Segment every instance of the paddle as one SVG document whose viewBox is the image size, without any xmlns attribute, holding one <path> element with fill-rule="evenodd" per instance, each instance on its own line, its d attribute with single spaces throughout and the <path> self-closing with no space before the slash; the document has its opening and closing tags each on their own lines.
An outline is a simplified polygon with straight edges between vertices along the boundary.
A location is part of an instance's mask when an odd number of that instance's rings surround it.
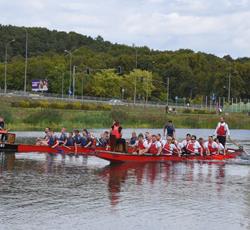
<svg viewBox="0 0 250 230">
<path fill-rule="evenodd" d="M 243 146 L 242 146 L 233 140 L 232 140 L 230 136 L 228 136 L 229 141 L 238 147 L 240 148 L 238 149 L 243 149 Z"/>
</svg>

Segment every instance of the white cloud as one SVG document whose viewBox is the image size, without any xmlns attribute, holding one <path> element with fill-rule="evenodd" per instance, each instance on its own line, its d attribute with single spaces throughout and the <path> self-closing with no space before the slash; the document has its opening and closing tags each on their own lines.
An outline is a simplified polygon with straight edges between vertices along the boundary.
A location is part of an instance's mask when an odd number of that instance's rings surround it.
<svg viewBox="0 0 250 230">
<path fill-rule="evenodd" d="M 248 44 L 250 39 L 250 0 L 209 0 L 139 0 L 135 1 L 109 0 L 104 1 L 98 0 L 73 0 L 69 1 L 63 0 L 11 0 L 13 1 L 0 0 L 0 8 L 3 9 L 0 16 L 0 22 L 4 24 L 12 24 L 22 26 L 39 26 L 68 31 L 74 31 L 94 37 L 101 34 L 105 39 L 114 42 L 141 45 L 147 45 L 151 48 L 162 49 L 173 49 L 186 48 L 222 55 L 228 53 L 235 57 L 240 56 L 250 56 L 250 45 Z"/>
</svg>

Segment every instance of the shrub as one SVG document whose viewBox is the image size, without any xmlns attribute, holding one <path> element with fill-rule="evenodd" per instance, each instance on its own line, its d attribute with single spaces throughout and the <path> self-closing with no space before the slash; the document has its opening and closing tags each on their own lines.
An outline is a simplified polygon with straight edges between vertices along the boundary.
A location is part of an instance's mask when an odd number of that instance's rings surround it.
<svg viewBox="0 0 250 230">
<path fill-rule="evenodd" d="M 29 108 L 30 106 L 30 105 L 29 101 L 27 101 L 23 100 L 19 102 L 19 107 L 24 108 Z"/>
<path fill-rule="evenodd" d="M 191 113 L 192 111 L 193 110 L 187 108 L 183 110 L 183 113 Z"/>
<path fill-rule="evenodd" d="M 49 102 L 47 101 L 40 101 L 39 103 L 41 108 L 49 108 Z"/>
<path fill-rule="evenodd" d="M 81 103 L 79 102 L 74 102 L 73 104 L 72 102 L 73 109 L 80 110 L 81 108 Z"/>
<path fill-rule="evenodd" d="M 35 108 L 40 107 L 40 102 L 38 101 L 30 101 L 30 108 Z"/>
<path fill-rule="evenodd" d="M 24 120 L 24 122 L 30 124 L 34 124 L 44 122 L 51 124 L 52 123 L 58 123 L 62 121 L 62 116 L 60 112 L 56 110 L 44 109 L 45 110 L 41 110 L 34 113 L 29 114 Z"/>
<path fill-rule="evenodd" d="M 3 117 L 6 123 L 10 123 L 14 121 L 12 114 L 7 108 L 1 108 L 0 113 L 0 117 Z"/>
</svg>

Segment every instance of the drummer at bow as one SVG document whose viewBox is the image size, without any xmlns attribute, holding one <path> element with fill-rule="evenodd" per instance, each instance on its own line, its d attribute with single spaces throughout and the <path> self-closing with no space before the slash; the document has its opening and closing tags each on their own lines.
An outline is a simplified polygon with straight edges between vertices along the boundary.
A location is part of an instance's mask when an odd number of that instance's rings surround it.
<svg viewBox="0 0 250 230">
<path fill-rule="evenodd" d="M 5 130 L 5 122 L 3 117 L 0 117 L 0 130 L 2 134 L 1 137 L 1 142 L 5 142 L 7 139 L 7 130 Z"/>
</svg>

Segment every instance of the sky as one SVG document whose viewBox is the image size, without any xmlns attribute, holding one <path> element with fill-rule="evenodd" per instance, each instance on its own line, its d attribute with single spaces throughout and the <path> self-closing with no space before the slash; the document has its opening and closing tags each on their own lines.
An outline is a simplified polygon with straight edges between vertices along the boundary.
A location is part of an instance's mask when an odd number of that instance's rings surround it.
<svg viewBox="0 0 250 230">
<path fill-rule="evenodd" d="M 240 57 L 250 57 L 250 0 L 0 0 L 0 24 L 33 27 L 33 26 L 44 27 L 61 31 L 74 31 L 78 33 L 93 37 L 101 36 L 106 40 L 116 43 L 140 46 L 147 46 L 152 49 L 165 50 L 191 49 L 195 51 L 199 51 L 214 54 L 221 57 L 228 54 L 235 58 Z"/>
</svg>

